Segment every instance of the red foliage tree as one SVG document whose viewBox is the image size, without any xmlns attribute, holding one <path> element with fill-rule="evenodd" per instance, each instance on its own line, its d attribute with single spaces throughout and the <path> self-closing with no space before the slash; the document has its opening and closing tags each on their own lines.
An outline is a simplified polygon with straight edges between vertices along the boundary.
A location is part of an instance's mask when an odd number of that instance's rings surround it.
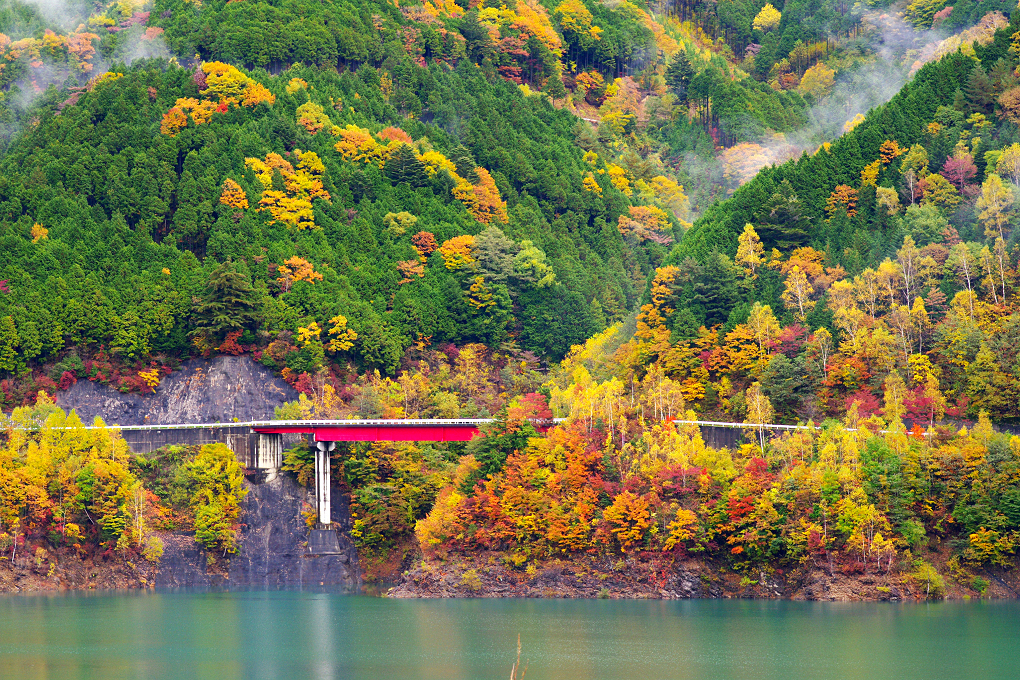
<svg viewBox="0 0 1020 680">
<path fill-rule="evenodd" d="M 77 382 L 77 378 L 73 372 L 69 371 L 64 371 L 61 376 L 59 384 L 59 390 L 66 390 L 68 389 Z"/>
<path fill-rule="evenodd" d="M 964 189 L 976 175 L 977 169 L 973 161 L 973 157 L 967 153 L 961 153 L 948 159 L 944 165 L 940 173 L 962 193 Z"/>
</svg>

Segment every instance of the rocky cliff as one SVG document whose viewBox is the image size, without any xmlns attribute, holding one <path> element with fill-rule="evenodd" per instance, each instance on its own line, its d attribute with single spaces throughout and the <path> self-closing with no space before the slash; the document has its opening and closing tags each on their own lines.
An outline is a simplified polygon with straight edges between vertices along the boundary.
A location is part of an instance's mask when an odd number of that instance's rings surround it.
<svg viewBox="0 0 1020 680">
<path fill-rule="evenodd" d="M 220 356 L 211 360 L 193 359 L 184 362 L 179 370 L 163 379 L 152 395 L 123 394 L 110 387 L 81 379 L 68 390 L 58 394 L 57 404 L 66 410 L 74 409 L 83 422 L 91 422 L 97 415 L 109 424 L 129 425 L 230 422 L 235 418 L 242 422 L 272 418 L 275 407 L 297 398 L 297 393 L 268 369 L 247 357 Z"/>
<path fill-rule="evenodd" d="M 111 553 L 78 554 L 73 548 L 50 549 L 30 547 L 19 552 L 7 551 L 0 557 L 0 592 L 31 592 L 61 590 L 91 590 L 168 587 L 285 588 L 326 586 L 334 591 L 359 592 L 361 583 L 357 552 L 350 538 L 351 521 L 347 499 L 337 487 L 333 489 L 333 521 L 338 531 L 340 554 L 312 556 L 306 554 L 305 542 L 308 534 L 301 512 L 307 491 L 288 476 L 279 476 L 272 480 L 246 486 L 249 492 L 243 500 L 238 554 L 217 561 L 211 570 L 208 557 L 190 533 L 158 533 L 164 544 L 164 554 L 157 565 L 138 558 L 123 558 Z"/>
<path fill-rule="evenodd" d="M 339 487 L 332 490 L 332 520 L 339 536 L 339 554 L 309 555 L 306 548 L 308 529 L 301 513 L 310 493 L 290 476 L 258 474 L 245 481 L 248 492 L 242 502 L 237 554 L 227 557 L 207 554 L 196 542 L 192 534 L 166 532 L 159 534 L 165 549 L 158 564 L 126 560 L 112 554 L 79 555 L 70 549 L 27 551 L 0 562 L 0 593 L 57 589 L 92 589 L 146 587 L 219 587 L 264 588 L 327 586 L 344 591 L 359 590 L 361 582 L 357 552 L 350 537 L 351 523 L 348 497 Z M 264 367 L 245 357 L 219 357 L 212 360 L 190 360 L 163 381 L 152 395 L 124 394 L 106 386 L 82 380 L 58 396 L 58 404 L 65 409 L 74 409 L 85 423 L 100 416 L 106 423 L 124 425 L 147 424 L 206 423 L 271 419 L 275 407 L 296 398 L 294 390 Z"/>
<path fill-rule="evenodd" d="M 305 586 L 330 586 L 353 592 L 360 586 L 357 552 L 350 538 L 351 523 L 347 497 L 337 488 L 333 489 L 332 520 L 337 529 L 341 554 L 312 556 L 306 554 L 305 543 L 308 531 L 300 512 L 309 492 L 288 476 L 281 475 L 272 480 L 248 485 L 248 493 L 242 502 L 241 527 L 238 538 L 239 551 L 225 562 L 218 561 L 219 570 L 210 570 L 205 553 L 190 534 L 164 534 L 164 555 L 151 578 L 157 587 L 249 587 L 266 588 Z"/>
</svg>

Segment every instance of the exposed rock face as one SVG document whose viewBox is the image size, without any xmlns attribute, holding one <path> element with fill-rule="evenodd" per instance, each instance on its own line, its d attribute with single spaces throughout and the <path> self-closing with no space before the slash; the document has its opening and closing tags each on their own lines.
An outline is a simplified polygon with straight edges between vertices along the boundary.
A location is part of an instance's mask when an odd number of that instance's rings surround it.
<svg viewBox="0 0 1020 680">
<path fill-rule="evenodd" d="M 242 502 L 241 523 L 238 553 L 230 557 L 226 575 L 207 572 L 207 556 L 190 534 L 163 534 L 164 554 L 153 580 L 157 587 L 258 587 L 331 586 L 353 591 L 360 587 L 357 553 L 349 535 L 351 523 L 347 498 L 337 488 L 333 488 L 332 520 L 337 530 L 341 551 L 338 555 L 308 556 L 304 545 L 308 531 L 301 515 L 302 504 L 309 493 L 289 476 L 282 475 L 261 484 L 247 484 L 248 493 Z"/>
<path fill-rule="evenodd" d="M 226 559 L 220 556 L 211 571 L 207 552 L 187 533 L 160 533 L 165 549 L 159 564 L 83 559 L 68 550 L 51 555 L 45 562 L 33 559 L 27 552 L 14 564 L 0 562 L 0 592 L 65 588 L 206 587 L 271 588 L 325 586 L 346 591 L 360 590 L 361 580 L 356 549 L 350 537 L 352 525 L 347 494 L 335 485 L 332 491 L 332 520 L 339 542 L 339 554 L 309 556 L 306 549 L 308 530 L 301 512 L 310 493 L 287 474 L 252 474 L 245 483 L 249 493 L 242 499 L 237 553 Z M 125 394 L 83 379 L 57 397 L 60 407 L 73 410 L 87 423 L 99 416 L 110 425 L 153 425 L 264 420 L 272 418 L 275 407 L 298 397 L 295 391 L 265 368 L 246 357 L 221 357 L 211 360 L 190 360 L 163 381 L 152 395 Z"/>
<path fill-rule="evenodd" d="M 502 553 L 474 553 L 470 555 L 450 555 L 444 560 L 423 560 L 405 572 L 388 596 L 398 598 L 512 597 L 646 599 L 734 598 L 843 601 L 923 599 L 923 595 L 907 590 L 903 574 L 898 572 L 862 574 L 828 573 L 811 564 L 784 570 L 744 575 L 726 567 L 726 562 L 689 557 L 681 559 L 666 555 L 616 558 L 576 553 L 568 558 L 543 560 L 530 563 L 528 568 L 511 568 Z M 996 592 L 995 596 L 1016 597 L 1005 588 Z M 966 592 L 965 588 L 952 596 L 957 597 Z"/>
<path fill-rule="evenodd" d="M 151 395 L 123 394 L 110 387 L 81 379 L 67 391 L 58 393 L 57 404 L 66 410 L 74 409 L 83 422 L 89 423 L 98 415 L 108 424 L 130 425 L 229 422 L 236 418 L 242 422 L 272 418 L 275 407 L 297 398 L 297 393 L 267 368 L 256 363 L 249 357 L 220 356 L 211 360 L 193 359 L 183 363 L 180 370 L 166 377 Z"/>
</svg>

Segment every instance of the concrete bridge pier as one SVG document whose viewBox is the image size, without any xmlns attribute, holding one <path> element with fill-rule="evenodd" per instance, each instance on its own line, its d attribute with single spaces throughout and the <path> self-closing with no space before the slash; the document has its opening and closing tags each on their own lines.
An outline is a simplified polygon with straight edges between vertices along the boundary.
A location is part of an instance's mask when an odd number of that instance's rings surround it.
<svg viewBox="0 0 1020 680">
<path fill-rule="evenodd" d="M 335 442 L 325 442 L 321 441 L 316 443 L 315 465 L 316 469 L 316 483 L 315 487 L 318 521 L 320 525 L 331 525 L 330 468 L 330 454 L 335 448 Z"/>
<path fill-rule="evenodd" d="M 331 496 L 330 453 L 335 449 L 336 443 L 331 441 L 317 441 L 316 445 L 315 458 L 315 492 L 318 523 L 316 528 L 309 531 L 308 552 L 313 555 L 336 554 L 340 552 L 339 540 L 336 532 L 331 523 Z"/>
<path fill-rule="evenodd" d="M 255 451 L 249 462 L 248 468 L 264 475 L 264 481 L 271 481 L 276 478 L 283 464 L 283 435 L 259 433 L 255 445 Z"/>
</svg>

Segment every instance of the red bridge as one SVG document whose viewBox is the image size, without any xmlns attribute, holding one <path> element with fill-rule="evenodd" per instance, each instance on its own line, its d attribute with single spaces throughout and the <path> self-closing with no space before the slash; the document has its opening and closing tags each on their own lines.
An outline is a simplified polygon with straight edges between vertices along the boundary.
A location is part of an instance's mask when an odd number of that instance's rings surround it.
<svg viewBox="0 0 1020 680">
<path fill-rule="evenodd" d="M 261 434 L 310 434 L 315 442 L 418 441 L 451 442 L 468 441 L 479 433 L 479 426 L 488 423 L 493 419 L 431 419 L 427 420 L 406 420 L 276 421 L 249 424 L 252 431 Z M 536 427 L 542 432 L 549 427 Z"/>
</svg>

